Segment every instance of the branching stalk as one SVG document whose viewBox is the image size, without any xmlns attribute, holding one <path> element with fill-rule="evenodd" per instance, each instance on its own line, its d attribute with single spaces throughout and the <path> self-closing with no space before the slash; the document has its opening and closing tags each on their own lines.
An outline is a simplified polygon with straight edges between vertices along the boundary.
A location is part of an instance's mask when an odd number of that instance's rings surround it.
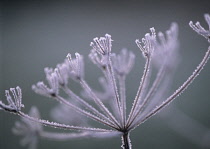
<svg viewBox="0 0 210 149">
<path fill-rule="evenodd" d="M 75 99 L 85 106 L 85 107 L 97 115 L 101 117 L 100 118 L 104 119 L 105 120 L 114 126 L 118 127 L 115 125 L 117 124 L 112 123 L 114 122 L 112 121 L 103 114 L 101 113 L 96 109 L 88 103 L 75 94 L 73 94 L 75 93 L 71 91 L 68 87 L 65 87 L 63 88 L 66 93 L 71 97 Z"/>
<path fill-rule="evenodd" d="M 147 75 L 149 71 L 150 61 L 150 57 L 147 57 L 146 61 L 145 68 L 140 84 L 139 88 L 138 89 L 137 94 L 133 103 L 133 105 L 131 109 L 131 111 L 128 118 L 127 122 L 127 126 L 129 126 L 131 121 L 132 121 L 133 117 L 133 115 L 135 112 L 137 106 L 140 99 L 140 97 L 142 90 L 144 86 L 144 83 L 146 79 Z"/>
<path fill-rule="evenodd" d="M 88 84 L 83 80 L 80 81 L 80 82 L 84 89 L 88 91 L 89 93 L 93 98 L 96 104 L 97 105 L 98 105 L 101 110 L 104 111 L 107 116 L 119 127 L 120 127 L 119 123 L 118 122 L 115 118 L 105 106 L 101 101 L 90 88 Z"/>
<path fill-rule="evenodd" d="M 130 126 L 129 130 L 132 129 L 133 129 L 151 117 L 161 110 L 163 108 L 166 106 L 177 97 L 188 87 L 199 74 L 209 59 L 210 55 L 210 47 L 209 47 L 204 57 L 200 63 L 190 77 L 184 82 L 182 86 L 178 88 L 175 92 L 164 101 L 161 105 L 157 107 L 149 113 L 142 119 L 141 119 L 132 125 Z"/>
<path fill-rule="evenodd" d="M 113 68 L 112 65 L 111 59 L 109 59 L 108 68 L 108 70 L 109 74 L 112 87 L 113 87 L 116 103 L 119 113 L 121 124 L 122 127 L 123 125 L 123 118 L 122 107 L 122 103 L 120 102 L 119 95 L 116 83 L 116 81 Z"/>
<path fill-rule="evenodd" d="M 88 131 L 103 132 L 112 132 L 113 130 L 104 129 L 98 128 L 84 127 L 74 126 L 63 124 L 58 123 L 54 122 L 50 122 L 46 120 L 36 118 L 32 117 L 27 114 L 24 113 L 20 111 L 21 112 L 16 113 L 20 116 L 27 119 L 31 120 L 31 121 L 43 124 L 43 125 L 52 127 L 57 128 L 69 130 L 75 130 L 80 131 L 84 130 Z"/>
</svg>

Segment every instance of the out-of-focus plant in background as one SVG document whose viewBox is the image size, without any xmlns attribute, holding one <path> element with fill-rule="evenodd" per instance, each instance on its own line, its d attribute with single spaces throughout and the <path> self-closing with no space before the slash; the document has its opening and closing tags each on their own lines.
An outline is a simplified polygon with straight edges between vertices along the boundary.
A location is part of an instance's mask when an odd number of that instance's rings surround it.
<svg viewBox="0 0 210 149">
<path fill-rule="evenodd" d="M 20 85 L 23 91 L 23 101 L 26 106 L 25 111 L 29 110 L 30 105 L 37 105 L 41 111 L 43 117 L 48 117 L 50 109 L 55 106 L 48 100 L 44 100 L 30 92 L 30 85 L 44 77 L 37 72 L 42 70 L 46 65 L 52 67 L 59 63 L 64 55 L 70 52 L 72 53 L 77 51 L 85 56 L 89 51 L 84 41 L 91 41 L 83 38 L 87 37 L 90 39 L 96 35 L 100 36 L 106 32 L 111 33 L 114 40 L 113 45 L 113 51 L 125 47 L 132 51 L 137 57 L 137 63 L 134 67 L 133 74 L 129 75 L 132 79 L 128 79 L 126 86 L 129 88 L 126 90 L 128 98 L 132 100 L 138 85 L 136 76 L 140 76 L 144 66 L 142 65 L 143 59 L 136 48 L 131 45 L 134 39 L 141 37 L 140 32 L 145 35 L 144 31 L 148 30 L 148 23 L 152 26 L 159 30 L 166 30 L 162 26 L 173 21 L 179 22 L 180 28 L 180 51 L 182 58 L 187 55 L 181 62 L 181 66 L 177 68 L 178 71 L 172 81 L 176 83 L 171 84 L 171 88 L 177 88 L 189 75 L 188 67 L 194 64 L 190 70 L 192 71 L 199 59 L 195 59 L 204 52 L 200 52 L 203 47 L 208 46 L 208 44 L 201 45 L 202 41 L 193 33 L 191 38 L 184 28 L 187 26 L 189 20 L 201 20 L 202 11 L 194 12 L 190 10 L 196 6 L 194 3 L 185 9 L 183 4 L 183 8 L 178 5 L 171 2 L 160 3 L 140 2 L 133 1 L 129 3 L 123 1 L 118 7 L 118 3 L 108 4 L 103 2 L 88 3 L 65 2 L 61 3 L 26 3 L 22 2 L 13 4 L 5 1 L 2 8 L 2 23 L 2 53 L 1 51 L 2 61 L 1 69 L 3 88 L 8 88 L 16 85 Z M 202 113 L 202 109 L 204 110 L 206 104 L 199 110 L 191 110 L 196 112 L 195 117 L 192 113 L 178 115 L 183 112 L 173 112 L 171 116 L 167 116 L 171 113 L 162 111 L 159 115 L 163 118 L 163 129 L 160 129 L 159 135 L 165 134 L 170 136 L 170 133 L 164 133 L 167 129 L 164 124 L 168 124 L 169 128 L 173 128 L 175 136 L 180 139 L 178 146 L 191 145 L 197 147 L 204 147 L 206 137 L 208 140 L 208 125 L 204 125 L 208 122 L 208 116 L 202 123 L 202 118 L 198 113 Z M 160 146 L 162 149 L 167 144 L 165 140 L 161 143 L 161 138 L 155 139 L 155 135 L 151 134 L 156 127 L 161 128 L 159 120 L 153 119 L 142 125 L 143 129 L 139 128 L 141 132 L 135 131 L 132 140 L 139 139 L 139 145 L 135 145 L 135 140 L 133 148 L 144 146 L 149 149 L 149 146 Z M 8 132 L 11 123 L 7 115 L 1 113 L 2 117 L 1 122 L 2 133 L 0 146 L 6 148 L 10 148 L 15 145 L 14 136 Z M 95 78 L 99 76 L 100 71 L 96 71 L 94 67 L 89 66 L 90 64 L 87 58 L 85 57 L 85 76 L 94 88 L 100 87 L 99 84 L 95 84 Z M 185 99 L 184 104 L 176 105 L 176 109 L 179 108 L 183 111 L 187 108 L 191 109 L 192 104 L 207 97 L 198 95 L 198 99 Z M 36 144 L 37 138 L 26 131 L 26 138 L 21 143 L 27 143 Z M 59 111 L 68 112 L 66 107 L 58 107 L 51 112 L 51 115 L 60 114 L 55 110 Z M 23 120 L 26 125 L 33 128 L 37 128 L 35 132 L 42 131 L 42 127 L 31 125 L 30 122 Z M 190 122 L 194 122 L 191 129 L 190 130 L 196 130 L 195 133 L 191 132 L 189 134 L 188 130 L 183 128 Z M 30 115 L 36 117 L 40 117 L 35 107 L 31 109 Z M 79 88 L 73 80 L 70 85 L 77 94 Z M 73 114 L 75 116 L 73 121 L 77 125 L 81 123 L 88 124 L 84 119 L 75 121 L 77 116 Z M 199 52 L 194 59 L 187 59 L 193 53 L 192 49 Z M 16 123 L 16 129 L 12 130 L 17 134 L 21 133 L 16 130 L 21 130 L 20 123 Z M 95 143 L 89 144 L 96 147 L 101 144 L 101 140 L 96 139 Z M 90 140 L 83 141 L 79 140 L 81 148 L 87 144 Z M 64 146 L 78 146 L 70 141 L 68 145 L 64 142 L 60 143 Z M 7 144 L 4 140 L 9 135 L 12 144 Z M 197 92 L 202 87 L 207 90 L 206 84 L 203 84 L 198 87 Z M 90 136 L 86 133 L 81 132 L 79 137 Z M 182 11 L 176 14 L 170 14 L 177 11 L 175 10 L 179 7 Z M 177 125 L 169 124 L 172 120 L 177 121 Z M 119 147 L 120 142 L 119 142 L 109 148 Z M 139 9 L 140 6 L 134 4 L 142 4 L 146 8 Z M 163 8 L 167 6 L 172 10 L 156 9 Z M 205 8 L 205 0 L 199 8 Z M 44 147 L 45 142 L 41 142 L 39 148 Z M 110 141 L 117 140 L 112 138 L 102 142 Z M 204 78 L 204 82 L 208 84 L 208 79 Z M 206 131 L 206 135 L 202 143 L 202 138 Z M 189 16 L 184 16 L 180 13 L 189 14 Z M 64 121 L 72 122 L 64 117 Z M 46 132 L 43 137 L 50 136 Z M 147 138 L 149 143 L 142 141 Z M 165 11 L 171 12 L 168 14 L 162 13 Z M 72 39 L 78 39 L 72 44 Z M 185 65 L 189 60 L 191 65 Z M 53 147 L 55 142 L 49 142 Z M 99 3 L 100 7 L 93 7 Z M 197 44 L 191 43 L 194 39 Z M 107 7 L 111 11 L 105 11 Z M 118 8 L 130 8 L 127 10 Z M 17 66 L 22 64 L 24 65 L 18 68 Z M 128 101 L 128 107 L 132 101 Z M 198 134 L 203 136 L 199 139 Z M 63 115 L 60 113 L 61 121 Z M 82 95 L 87 95 L 84 91 Z M 62 138 L 66 134 L 59 136 Z M 131 22 L 135 20 L 136 24 Z M 182 121 L 184 125 L 181 128 Z M 51 134 L 51 140 L 54 135 Z M 100 80 L 104 84 L 103 79 Z M 20 103 L 18 107 L 22 107 Z M 113 12 L 114 15 L 109 15 Z M 4 98 L 2 93 L 1 98 Z M 5 130 L 7 125 L 8 130 Z M 148 134 L 148 137 L 143 137 Z M 199 128 L 197 130 L 192 128 Z M 172 93 L 170 90 L 167 92 Z"/>
</svg>

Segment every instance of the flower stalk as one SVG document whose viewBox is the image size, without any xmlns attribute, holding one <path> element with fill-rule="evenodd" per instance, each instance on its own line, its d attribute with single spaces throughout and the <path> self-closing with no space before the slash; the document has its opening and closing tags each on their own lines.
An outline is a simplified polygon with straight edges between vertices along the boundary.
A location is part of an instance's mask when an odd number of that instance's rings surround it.
<svg viewBox="0 0 210 149">
<path fill-rule="evenodd" d="M 127 109 L 126 88 L 126 79 L 134 64 L 135 55 L 123 48 L 120 54 L 112 53 L 112 42 L 111 35 L 107 34 L 103 37 L 98 38 L 94 38 L 90 45 L 92 49 L 89 55 L 90 59 L 96 66 L 100 68 L 104 76 L 99 78 L 99 82 L 103 89 L 103 91 L 91 88 L 85 79 L 84 70 L 84 63 L 83 56 L 76 52 L 74 57 L 69 53 L 63 63 L 57 65 L 56 68 L 44 68 L 47 84 L 41 81 L 31 87 L 35 93 L 51 98 L 59 102 L 59 104 L 52 113 L 54 119 L 60 122 L 50 122 L 47 120 L 41 119 L 37 108 L 32 108 L 28 115 L 22 111 L 23 106 L 22 101 L 22 92 L 20 87 L 13 88 L 5 91 L 7 105 L 0 100 L 0 109 L 18 115 L 22 118 L 20 122 L 16 122 L 14 132 L 15 134 L 24 136 L 23 144 L 28 144 L 30 149 L 35 149 L 37 145 L 37 141 L 39 137 L 48 139 L 61 141 L 83 137 L 92 137 L 101 138 L 117 136 L 121 136 L 123 149 L 132 149 L 130 137 L 130 132 L 138 126 L 160 111 L 185 91 L 200 73 L 210 57 L 210 46 L 200 63 L 194 71 L 178 89 L 166 99 L 165 93 L 170 89 L 173 72 L 178 64 L 178 25 L 173 22 L 170 28 L 165 34 L 161 32 L 156 37 L 156 32 L 154 28 L 150 29 L 151 33 L 147 33 L 140 42 L 137 38 L 136 43 L 146 61 L 144 69 L 135 98 L 133 101 L 131 109 Z M 205 37 L 209 41 L 210 31 L 203 28 L 199 22 L 194 25 L 191 20 L 189 24 L 191 28 L 199 34 Z M 81 97 L 73 92 L 68 85 L 70 78 L 79 84 L 83 90 Z M 73 131 L 77 131 L 70 133 L 61 133 L 47 132 L 43 130 L 42 125 Z M 92 126 L 89 120 L 96 122 L 105 126 L 100 128 Z M 154 68 L 156 69 L 155 74 L 156 78 L 154 80 L 150 79 L 151 73 Z M 210 16 L 205 14 L 206 21 L 210 28 Z M 67 99 L 60 94 L 60 89 L 67 95 Z"/>
<path fill-rule="evenodd" d="M 122 136 L 122 146 L 120 146 L 124 149 L 132 149 L 131 142 L 129 135 L 130 135 L 129 132 L 124 132 Z"/>
</svg>

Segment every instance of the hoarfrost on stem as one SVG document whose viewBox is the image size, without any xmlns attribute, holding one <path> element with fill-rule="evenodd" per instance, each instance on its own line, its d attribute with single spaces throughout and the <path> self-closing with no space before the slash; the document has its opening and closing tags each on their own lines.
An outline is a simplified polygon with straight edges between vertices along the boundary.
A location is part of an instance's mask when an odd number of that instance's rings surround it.
<svg viewBox="0 0 210 149">
<path fill-rule="evenodd" d="M 104 90 L 103 92 L 97 90 L 90 87 L 84 76 L 84 65 L 83 56 L 75 52 L 75 59 L 69 53 L 63 63 L 57 65 L 55 69 L 51 68 L 45 68 L 46 78 L 48 85 L 43 82 L 39 82 L 31 87 L 36 93 L 56 100 L 60 103 L 52 112 L 52 118 L 61 123 L 47 121 L 49 120 L 40 119 L 38 110 L 34 106 L 31 110 L 28 115 L 20 110 L 23 106 L 22 101 L 22 95 L 20 87 L 11 88 L 9 93 L 8 89 L 5 92 L 8 105 L 0 101 L 0 109 L 16 114 L 22 117 L 21 122 L 17 122 L 13 130 L 15 134 L 24 135 L 23 144 L 28 144 L 30 149 L 36 148 L 38 138 L 43 138 L 61 141 L 83 137 L 95 137 L 100 138 L 117 136 L 121 136 L 122 140 L 122 148 L 127 149 L 132 149 L 131 141 L 129 137 L 131 131 L 157 113 L 171 102 L 177 97 L 193 82 L 209 59 L 210 51 L 210 46 L 202 60 L 190 77 L 171 95 L 166 98 L 165 95 L 171 83 L 173 73 L 178 63 L 179 52 L 178 51 L 179 44 L 178 39 L 178 24 L 172 23 L 170 29 L 165 34 L 160 32 L 156 35 L 155 28 L 150 28 L 151 33 L 147 33 L 141 41 L 137 39 L 136 43 L 146 61 L 143 73 L 139 83 L 139 87 L 132 105 L 131 109 L 127 109 L 126 85 L 125 81 L 134 64 L 135 55 L 131 52 L 123 48 L 119 55 L 112 52 L 112 42 L 111 35 L 107 34 L 103 37 L 98 38 L 94 38 L 90 45 L 92 49 L 89 55 L 90 60 L 101 70 L 104 76 L 99 78 L 99 82 Z M 209 41 L 210 31 L 205 29 L 198 23 L 194 24 L 190 22 L 190 27 Z M 68 83 L 69 78 L 75 80 L 83 88 L 82 96 L 77 95 L 69 88 Z M 69 133 L 49 132 L 43 130 L 42 125 L 63 129 L 78 131 Z M 107 128 L 97 128 L 91 125 L 86 118 L 102 124 Z M 150 78 L 153 68 L 157 69 L 155 79 L 151 80 Z M 206 21 L 210 28 L 210 16 L 205 14 Z M 61 89 L 69 98 L 65 98 L 60 95 Z M 130 110 L 128 114 L 126 112 Z"/>
</svg>

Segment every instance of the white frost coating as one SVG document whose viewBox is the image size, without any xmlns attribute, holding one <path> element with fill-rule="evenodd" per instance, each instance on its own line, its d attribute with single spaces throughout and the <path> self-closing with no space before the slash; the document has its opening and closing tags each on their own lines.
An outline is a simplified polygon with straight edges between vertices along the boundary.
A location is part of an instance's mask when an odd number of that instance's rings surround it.
<svg viewBox="0 0 210 149">
<path fill-rule="evenodd" d="M 106 34 L 105 37 L 95 38 L 93 39 L 95 43 L 91 42 L 92 49 L 93 48 L 90 55 L 91 60 L 99 67 L 101 68 L 107 80 L 110 81 L 111 87 L 111 88 L 113 91 L 116 104 L 114 103 L 112 104 L 118 109 L 113 111 L 117 111 L 117 117 L 119 114 L 120 118 L 121 116 L 120 121 L 122 127 L 122 109 L 119 98 L 119 94 L 118 91 L 114 74 L 113 65 L 111 59 L 111 54 L 112 40 L 110 35 Z M 118 123 L 115 118 L 114 118 L 110 112 L 103 104 L 100 99 L 93 100 L 97 101 L 100 107 L 107 115 L 110 119 L 114 121 L 114 123 L 118 125 Z M 95 51 L 96 52 L 102 57 L 98 58 L 97 54 L 92 53 Z M 87 90 L 87 91 L 93 95 L 95 96 L 95 93 L 93 94 Z"/>
<path fill-rule="evenodd" d="M 99 83 L 102 88 L 102 91 L 96 90 L 97 89 L 92 89 L 93 91 L 99 99 L 100 99 L 105 103 L 111 104 L 113 102 L 109 99 L 113 99 L 114 97 L 113 98 L 114 94 L 112 88 L 111 90 L 111 85 L 109 81 L 107 81 L 104 77 L 100 77 L 98 80 Z M 85 90 L 84 89 L 81 93 L 81 95 L 85 98 L 89 99 L 91 98 L 91 94 L 90 96 L 89 93 Z"/>
<path fill-rule="evenodd" d="M 112 46 L 111 41 L 112 43 L 111 35 L 107 34 L 106 33 L 105 37 L 101 37 L 99 38 L 97 37 L 93 39 L 94 43 L 92 42 L 91 41 L 90 45 L 93 49 L 94 50 L 99 54 L 104 55 L 110 54 L 111 52 L 111 48 Z"/>
<path fill-rule="evenodd" d="M 149 73 L 150 65 L 151 61 L 151 57 L 149 56 L 150 57 L 146 57 L 146 62 L 142 78 L 141 79 L 139 87 L 136 95 L 135 98 L 134 103 L 133 101 L 132 106 L 127 122 L 127 126 L 129 126 L 131 121 L 133 121 L 133 117 L 134 115 L 137 111 L 136 112 L 139 103 L 140 101 L 141 94 L 143 91 L 145 85 L 146 85 L 145 83 Z"/>
<path fill-rule="evenodd" d="M 58 133 L 48 132 L 44 132 L 40 133 L 40 137 L 41 137 L 52 140 L 59 141 L 65 141 L 81 138 L 93 138 L 97 139 L 104 138 L 109 138 L 119 136 L 123 134 L 121 133 L 116 131 L 110 132 L 93 132 L 85 131 L 87 132 L 82 131 L 84 132 L 72 133 L 73 132 L 69 133 Z"/>
<path fill-rule="evenodd" d="M 52 127 L 57 128 L 69 130 L 73 130 L 82 131 L 84 130 L 89 131 L 104 132 L 112 132 L 113 130 L 104 129 L 98 128 L 84 127 L 74 126 L 62 124 L 54 122 L 50 122 L 47 120 L 40 119 L 32 117 L 22 112 L 18 112 L 18 114 L 22 117 L 30 120 L 35 122 L 43 124 L 43 125 Z"/>
<path fill-rule="evenodd" d="M 160 84 L 160 83 L 162 80 L 165 73 L 165 71 L 163 70 L 165 70 L 163 66 L 159 71 L 156 77 L 156 78 L 153 83 L 146 96 L 144 100 L 138 107 L 136 110 L 135 114 L 132 121 L 133 122 L 137 120 L 138 120 L 138 116 L 141 116 L 141 112 L 143 111 L 147 104 L 151 99 L 151 98 L 156 91 Z"/>
<path fill-rule="evenodd" d="M 72 58 L 70 52 L 67 56 L 69 64 L 70 70 L 70 77 L 71 77 L 76 80 L 80 80 L 81 79 L 84 77 L 84 65 L 83 56 L 78 53 L 75 53 L 75 57 L 77 58 Z"/>
<path fill-rule="evenodd" d="M 172 23 L 170 29 L 166 31 L 166 36 L 161 32 L 160 31 L 158 35 L 160 43 L 156 40 L 154 44 L 154 51 L 152 57 L 152 64 L 159 70 L 155 80 L 154 79 L 153 83 L 143 101 L 138 107 L 135 113 L 135 115 L 132 122 L 135 120 L 136 121 L 143 116 L 142 110 L 143 111 L 145 111 L 145 108 L 149 108 L 155 105 L 159 104 L 158 101 L 159 99 L 156 94 L 159 93 L 161 99 L 162 97 L 163 99 L 163 92 L 159 89 L 165 87 L 163 86 L 169 86 L 169 83 L 165 84 L 165 83 L 160 84 L 164 78 L 164 82 L 168 82 L 167 79 L 170 76 L 173 76 L 173 70 L 174 72 L 178 63 L 178 47 L 179 43 L 177 37 L 178 39 L 178 26 L 176 23 Z M 155 94 L 155 97 L 152 96 Z M 165 76 L 166 75 L 167 75 L 169 76 Z M 149 104 L 148 106 L 146 105 Z"/>
<path fill-rule="evenodd" d="M 193 30 L 207 39 L 210 44 L 210 15 L 209 14 L 205 14 L 204 17 L 209 27 L 209 29 L 207 30 L 203 28 L 200 24 L 200 22 L 196 22 L 196 24 L 192 24 L 194 23 L 191 21 L 189 23 L 190 26 Z"/>
<path fill-rule="evenodd" d="M 69 116 L 69 125 L 52 122 L 35 117 L 39 117 L 37 110 L 33 108 L 29 115 L 21 112 L 22 102 L 22 97 L 21 90 L 18 86 L 16 89 L 12 88 L 5 92 L 8 105 L 0 101 L 0 109 L 19 115 L 24 118 L 22 121 L 27 124 L 16 123 L 16 127 L 20 130 L 16 130 L 17 134 L 21 134 L 30 127 L 32 137 L 23 139 L 23 144 L 30 144 L 31 149 L 36 147 L 37 139 L 33 138 L 37 135 L 44 138 L 62 140 L 83 137 L 109 137 L 117 135 L 122 135 L 122 147 L 126 149 L 131 149 L 131 145 L 129 137 L 129 132 L 158 112 L 182 93 L 198 75 L 209 58 L 210 52 L 210 47 L 201 62 L 189 78 L 170 96 L 164 100 L 169 89 L 173 74 L 177 65 L 179 55 L 177 50 L 178 44 L 178 27 L 176 23 L 172 23 L 170 28 L 165 35 L 160 32 L 156 40 L 156 33 L 154 28 L 150 29 L 151 33 L 147 33 L 141 42 L 136 39 L 136 44 L 140 49 L 146 61 L 143 74 L 140 81 L 137 93 L 127 119 L 126 110 L 126 87 L 125 80 L 133 65 L 135 57 L 133 53 L 123 49 L 119 55 L 111 54 L 112 40 L 110 35 L 106 34 L 105 37 L 94 38 L 94 42 L 91 42 L 92 49 L 89 56 L 93 63 L 97 65 L 101 69 L 104 76 L 99 81 L 105 92 L 99 92 L 98 89 L 92 89 L 87 83 L 84 78 L 84 63 L 83 58 L 79 53 L 75 53 L 75 58 L 71 58 L 71 54 L 67 54 L 67 59 L 62 63 L 57 65 L 56 68 L 45 68 L 47 84 L 40 82 L 32 86 L 33 90 L 37 93 L 57 100 L 63 105 L 53 112 L 53 116 L 65 119 Z M 76 80 L 76 83 L 80 84 L 84 91 L 87 101 L 81 98 L 72 91 L 69 87 L 69 79 Z M 44 132 L 40 123 L 47 126 L 64 129 L 80 131 L 82 132 L 61 134 L 58 133 Z M 82 127 L 81 122 L 85 126 L 89 126 L 87 119 L 79 115 L 74 114 L 71 110 L 75 111 L 86 116 L 89 118 L 110 128 L 106 129 L 90 127 Z M 199 22 L 194 25 L 191 21 L 190 26 L 197 32 L 209 40 L 209 30 L 205 30 Z M 205 17 L 210 29 L 210 16 L 206 14 Z M 67 94 L 67 98 L 61 96 L 60 90 Z M 153 72 L 157 73 L 156 78 L 152 80 Z M 81 119 L 85 121 L 77 121 L 76 119 Z M 151 71 L 153 67 L 156 71 Z M 38 123 L 31 123 L 31 121 L 36 122 Z"/>
<path fill-rule="evenodd" d="M 98 54 L 96 50 L 92 49 L 89 55 L 90 60 L 101 69 L 103 70 L 106 66 L 108 62 L 108 57 L 109 56 L 105 55 Z"/>
<path fill-rule="evenodd" d="M 151 28 L 151 34 L 147 33 L 145 36 L 145 38 L 142 38 L 142 41 L 143 45 L 141 45 L 141 43 L 137 38 L 136 43 L 137 45 L 140 49 L 143 55 L 146 59 L 146 62 L 142 78 L 141 79 L 139 87 L 137 93 L 135 97 L 135 99 L 132 105 L 131 111 L 128 118 L 127 122 L 127 126 L 128 126 L 132 125 L 130 124 L 133 120 L 133 117 L 137 110 L 139 103 L 142 100 L 140 99 L 144 88 L 145 88 L 147 81 L 146 81 L 148 76 L 151 62 L 151 55 L 154 49 L 156 38 L 155 28 Z"/>
<path fill-rule="evenodd" d="M 108 118 L 109 117 L 118 127 L 119 125 L 119 123 L 118 122 L 112 114 L 106 107 L 102 102 L 91 89 L 87 83 L 83 80 L 80 81 L 82 82 L 80 82 L 82 86 L 85 90 L 89 92 L 89 93 L 92 97 L 94 101 L 101 110 L 104 111 L 104 112 Z"/>
<path fill-rule="evenodd" d="M 101 113 L 96 109 L 84 100 L 75 94 L 74 95 L 74 91 L 73 93 L 68 87 L 65 87 L 64 90 L 71 98 L 75 99 L 83 105 L 88 109 L 94 113 L 95 114 L 97 115 L 95 116 L 99 116 L 99 118 L 103 119 L 108 122 L 116 126 L 117 127 L 112 121 L 103 114 Z"/>
<path fill-rule="evenodd" d="M 51 68 L 46 67 L 44 70 L 45 71 L 47 82 L 48 80 L 49 87 L 41 81 L 36 84 L 37 85 L 32 85 L 32 91 L 33 89 L 35 93 L 48 97 L 50 97 L 55 96 L 59 94 L 59 77 L 57 73 Z"/>
<path fill-rule="evenodd" d="M 4 104 L 1 100 L 0 103 L 0 108 L 6 110 L 10 112 L 15 112 L 20 111 L 23 106 L 24 108 L 24 105 L 22 103 L 22 92 L 20 87 L 18 86 L 15 88 L 10 88 L 10 93 L 9 91 L 9 90 L 5 90 L 5 93 L 6 99 L 8 103 L 8 105 Z M 10 94 L 11 91 L 12 95 L 12 97 Z"/>
<path fill-rule="evenodd" d="M 92 132 L 91 133 L 89 132 L 85 132 L 71 133 L 73 132 L 69 133 L 57 133 L 53 132 L 55 133 L 51 132 L 42 132 L 40 135 L 40 137 L 51 140 L 60 141 L 65 141 L 81 138 L 81 137 L 84 138 L 89 137 Z"/>
<path fill-rule="evenodd" d="M 130 129 L 133 129 L 151 117 L 161 110 L 163 108 L 166 106 L 182 93 L 183 93 L 184 90 L 187 89 L 187 88 L 194 80 L 199 74 L 209 59 L 210 55 L 210 48 L 209 46 L 208 50 L 205 55 L 201 62 L 197 67 L 189 78 L 184 82 L 182 86 L 181 86 L 170 96 L 160 105 L 158 106 L 154 109 L 148 114 L 143 118 L 134 124 L 132 126 Z"/>
<path fill-rule="evenodd" d="M 151 35 L 150 33 L 146 33 L 144 38 L 142 38 L 142 42 L 139 41 L 139 39 L 135 39 L 137 40 L 135 41 L 137 45 L 141 51 L 144 57 L 146 57 L 150 56 L 154 49 L 154 43 L 156 39 L 156 35 L 155 30 L 154 28 L 149 29 L 151 30 Z"/>
<path fill-rule="evenodd" d="M 70 107 L 76 111 L 94 120 L 103 124 L 107 124 L 106 125 L 111 127 L 112 128 L 116 128 L 115 126 L 104 120 L 99 117 L 94 115 L 87 111 L 82 109 L 79 107 L 74 105 L 67 101 L 63 98 L 60 96 L 56 96 L 55 99 L 64 104 Z"/>
<path fill-rule="evenodd" d="M 132 52 L 128 52 L 128 50 L 126 49 L 122 49 L 120 53 L 121 54 L 115 55 L 117 54 L 112 54 L 112 61 L 114 72 L 115 72 L 118 79 L 120 91 L 120 98 L 119 96 L 116 92 L 116 98 L 118 98 L 119 101 L 117 102 L 122 119 L 122 125 L 124 125 L 125 127 L 126 121 L 126 103 L 125 86 L 125 78 L 131 70 L 134 64 L 135 56 Z M 113 82 L 114 88 L 117 90 L 117 86 L 114 77 L 112 77 L 114 81 Z M 115 91 L 117 92 L 119 91 Z"/>
<path fill-rule="evenodd" d="M 67 86 L 69 77 L 69 69 L 67 65 L 66 66 L 66 62 L 65 62 L 61 64 L 58 64 L 56 68 L 53 70 L 56 72 L 58 79 L 59 84 L 62 86 Z"/>
</svg>

